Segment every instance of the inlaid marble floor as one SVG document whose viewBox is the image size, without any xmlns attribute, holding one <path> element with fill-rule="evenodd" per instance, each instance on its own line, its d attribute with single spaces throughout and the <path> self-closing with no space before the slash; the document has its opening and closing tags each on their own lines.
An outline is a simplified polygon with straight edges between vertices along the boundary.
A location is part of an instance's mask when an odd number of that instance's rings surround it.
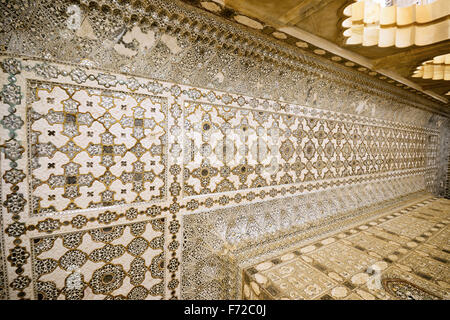
<svg viewBox="0 0 450 320">
<path fill-rule="evenodd" d="M 450 299 L 450 269 L 449 265 L 450 253 L 450 200 L 438 198 L 431 198 L 421 202 L 377 216 L 363 224 L 351 227 L 335 234 L 244 269 L 243 276 L 242 298 L 247 299 L 385 299 Z"/>
</svg>

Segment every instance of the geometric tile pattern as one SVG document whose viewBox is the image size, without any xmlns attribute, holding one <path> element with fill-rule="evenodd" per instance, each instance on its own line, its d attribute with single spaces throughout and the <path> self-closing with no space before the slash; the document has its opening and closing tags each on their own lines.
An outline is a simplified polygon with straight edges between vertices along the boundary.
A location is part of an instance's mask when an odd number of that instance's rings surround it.
<svg viewBox="0 0 450 320">
<path fill-rule="evenodd" d="M 158 90 L 135 79 L 64 65 L 2 57 L 2 83 L 0 116 L 1 136 L 4 142 L 1 155 L 2 180 L 1 187 L 2 217 L 0 286 L 2 298 L 17 299 L 97 299 L 122 298 L 133 299 L 172 298 L 177 296 L 180 244 L 177 237 L 181 229 L 176 214 L 180 208 L 175 205 L 169 206 L 167 198 L 169 180 L 168 169 L 168 95 L 161 97 Z M 73 239 L 76 243 L 66 246 L 65 238 Z M 150 226 L 150 220 L 159 224 Z"/>
<path fill-rule="evenodd" d="M 0 205 L 0 227 L 2 231 L 0 235 L 0 300 L 6 300 L 8 297 L 8 291 L 7 284 L 8 286 L 7 275 L 7 268 L 6 261 L 5 246 L 3 232 L 4 228 L 3 219 L 3 206 Z M 0 183 L 0 198 L 2 195 L 2 183 Z M 0 163 L 0 172 L 2 172 L 1 169 L 2 169 L 1 164 L 1 160 Z"/>
<path fill-rule="evenodd" d="M 342 218 L 365 217 L 367 213 L 425 193 L 424 189 L 440 189 L 436 172 L 442 165 L 447 120 L 430 112 L 437 104 L 370 76 L 310 54 L 215 18 L 179 1 L 154 0 L 138 1 L 79 0 L 79 4 L 61 0 L 0 2 L 0 50 L 5 53 L 0 62 L 0 176 L 1 184 L 0 297 L 10 299 L 126 299 L 181 298 L 186 287 L 194 297 L 220 297 L 223 287 L 241 288 L 234 266 L 243 256 L 253 264 L 255 258 L 244 249 L 234 262 L 226 253 L 236 253 L 250 243 L 252 253 L 284 249 L 291 239 L 297 240 L 316 229 L 310 228 L 318 219 L 328 226 L 340 225 Z M 410 239 L 383 229 L 373 230 L 372 235 L 359 245 L 378 254 L 389 252 L 395 244 L 374 241 L 375 234 L 405 246 Z M 423 275 L 389 282 L 388 286 L 404 292 L 415 290 L 411 283 L 421 288 L 430 271 L 424 267 Z M 206 139 L 213 129 L 223 143 L 215 145 Z M 232 152 L 249 156 L 233 164 L 227 156 Z M 271 169 L 269 152 L 279 165 L 276 174 Z M 352 250 L 352 259 L 357 263 L 367 258 Z M 151 221 L 164 221 L 164 231 L 155 227 Z M 449 237 L 439 236 L 431 241 L 444 244 Z M 331 283 L 323 274 L 321 290 Z M 236 129 L 234 143 L 226 130 Z M 441 253 L 432 251 L 433 258 L 446 259 Z M 324 273 L 315 266 L 309 266 L 317 274 Z M 390 278 L 400 278 L 396 268 Z"/>
<path fill-rule="evenodd" d="M 385 231 L 393 233 L 400 236 L 404 236 L 410 238 L 414 238 L 418 236 L 432 227 L 436 223 L 433 221 L 428 221 L 423 219 L 419 219 L 413 216 L 409 216 L 405 217 L 400 217 L 394 220 L 390 220 L 381 224 L 381 228 Z"/>
<path fill-rule="evenodd" d="M 56 297 L 60 299 L 79 298 L 153 297 L 153 286 L 128 284 L 124 279 L 130 278 L 132 255 L 122 249 L 131 246 L 133 239 L 122 234 L 114 243 L 105 243 L 101 249 L 119 260 L 96 262 L 97 250 L 73 248 L 65 257 L 64 245 L 52 247 L 41 256 L 34 253 L 34 239 L 107 228 L 159 218 L 165 220 L 164 265 L 167 276 L 163 291 L 155 295 L 167 299 L 180 297 L 182 238 L 184 230 L 180 218 L 188 212 L 197 215 L 203 210 L 230 209 L 232 204 L 239 204 L 241 211 L 233 210 L 229 218 L 235 219 L 225 238 L 240 239 L 244 229 L 247 240 L 254 235 L 263 236 L 262 222 L 273 228 L 278 237 L 289 231 L 288 225 L 270 223 L 271 219 L 285 216 L 298 227 L 316 218 L 326 219 L 366 206 L 382 204 L 425 190 L 424 174 L 435 171 L 437 130 L 432 127 L 330 111 L 319 111 L 312 107 L 188 86 L 55 62 L 6 56 L 1 60 L 2 74 L 0 119 L 3 142 L 1 165 L 2 170 L 3 242 L 2 264 L 8 267 L 0 280 L 11 299 Z M 279 164 L 279 171 L 256 181 L 261 165 L 266 166 L 262 144 L 256 147 L 256 159 L 251 156 L 253 135 L 249 135 L 259 120 L 266 130 L 280 126 L 282 134 L 270 148 Z M 287 210 L 271 210 L 266 221 L 236 220 L 236 215 L 250 210 L 263 199 L 267 207 L 288 203 L 285 199 L 304 195 L 309 201 L 294 204 Z M 208 152 L 207 134 L 202 136 L 202 130 L 226 133 L 227 125 L 234 126 L 241 135 L 229 136 Z M 79 259 L 81 273 L 70 276 L 62 265 L 66 259 Z M 228 156 L 234 144 L 235 151 L 243 154 L 248 164 L 228 165 Z M 209 110 L 228 110 L 239 116 L 226 121 Z M 334 197 L 324 200 L 307 194 L 339 190 Z M 191 133 L 201 135 L 193 142 L 202 144 L 191 153 L 188 143 Z M 68 290 L 67 281 L 81 283 L 75 291 Z M 194 104 L 205 108 L 200 114 L 190 113 Z M 389 152 L 399 152 L 403 157 L 397 161 L 389 157 Z M 272 129 L 261 135 L 272 138 L 278 135 Z M 204 166 L 196 153 L 209 160 L 209 168 Z M 137 241 L 150 243 L 154 237 L 149 235 Z M 218 189 L 214 179 L 219 177 L 225 181 Z M 88 236 L 83 236 L 83 243 L 91 243 Z M 106 279 L 96 275 L 103 272 L 109 275 Z M 303 136 L 301 140 L 294 139 L 295 134 Z M 312 212 L 309 216 L 302 215 L 303 211 Z M 360 154 L 357 147 L 368 151 Z M 58 281 L 47 278 L 48 273 Z M 220 159 L 227 163 L 227 169 Z"/>
<path fill-rule="evenodd" d="M 279 28 L 274 24 L 266 21 L 261 20 L 262 16 L 257 18 L 258 14 L 244 11 L 242 7 L 237 10 L 236 6 L 230 13 L 231 6 L 221 1 L 199 1 L 181 0 L 185 3 L 196 7 L 201 10 L 227 20 L 234 23 L 238 23 L 245 27 L 249 27 L 252 29 L 256 29 L 261 33 L 266 34 L 271 37 L 279 43 L 283 43 L 296 46 L 315 55 L 319 55 L 334 62 L 353 69 L 384 81 L 390 83 L 394 84 L 398 87 L 402 87 L 406 88 L 406 84 L 405 86 L 389 77 L 384 76 L 378 73 L 371 68 L 367 68 L 359 64 L 352 60 L 347 59 L 334 53 L 330 52 L 323 48 L 318 49 L 314 44 L 299 40 L 294 34 L 285 29 Z"/>
<path fill-rule="evenodd" d="M 450 204 L 449 200 L 434 198 L 400 210 L 388 212 L 362 224 L 345 228 L 339 232 L 249 267 L 244 270 L 243 297 L 247 299 L 425 299 L 449 299 L 450 277 L 448 242 Z M 393 235 L 402 241 L 396 241 L 384 235 Z M 418 215 L 422 215 L 422 223 L 418 225 Z M 410 233 L 402 232 L 410 229 Z"/>
<path fill-rule="evenodd" d="M 163 147 L 167 128 L 167 104 L 166 99 L 153 96 L 47 82 L 28 81 L 28 106 L 30 166 L 31 172 L 30 187 L 32 191 L 30 201 L 33 214 L 102 207 L 118 204 L 128 204 L 160 199 L 165 195 L 166 183 L 165 173 L 167 150 Z"/>
<path fill-rule="evenodd" d="M 40 300 L 66 299 L 71 300 L 107 298 L 105 299 L 163 299 L 165 283 L 164 248 L 164 236 L 165 222 L 163 218 L 154 220 L 115 226 L 34 238 L 31 239 L 33 260 L 33 276 L 35 283 L 35 296 Z"/>
<path fill-rule="evenodd" d="M 182 254 L 182 299 L 238 299 L 242 269 L 257 262 L 293 247 L 310 239 L 345 228 L 348 224 L 369 220 L 375 215 L 383 214 L 388 206 L 393 208 L 430 198 L 429 194 L 422 193 L 423 179 L 414 176 L 403 178 L 340 188 L 335 194 L 325 191 L 255 203 L 251 205 L 247 204 L 182 216 L 184 244 Z M 377 253 L 390 252 L 394 243 L 406 244 L 406 240 L 388 232 L 373 228 L 373 236 L 365 236 L 363 241 L 361 235 L 357 233 L 347 239 L 358 243 L 359 247 L 364 247 Z M 334 257 L 336 268 L 340 268 L 340 264 L 346 261 L 350 258 L 337 256 L 336 247 L 331 250 L 324 248 L 317 260 L 327 259 L 329 255 Z M 356 249 L 351 252 L 353 265 L 357 266 L 365 263 L 365 259 Z M 392 244 L 381 241 L 377 237 L 392 240 Z M 379 199 L 385 199 L 380 204 Z"/>
</svg>

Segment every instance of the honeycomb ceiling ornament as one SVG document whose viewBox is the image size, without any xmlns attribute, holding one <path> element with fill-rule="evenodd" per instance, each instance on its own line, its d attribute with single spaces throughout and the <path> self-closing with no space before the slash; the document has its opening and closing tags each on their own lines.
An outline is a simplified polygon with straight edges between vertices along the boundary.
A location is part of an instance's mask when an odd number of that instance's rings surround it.
<svg viewBox="0 0 450 320">
<path fill-rule="evenodd" d="M 449 54 L 441 55 L 435 57 L 431 60 L 425 61 L 421 65 L 417 67 L 412 76 L 412 77 L 417 78 L 429 79 L 436 80 L 450 80 L 450 52 Z"/>
<path fill-rule="evenodd" d="M 447 0 L 423 0 L 419 1 L 409 0 L 404 1 L 396 0 L 359 0 L 347 6 L 343 12 L 348 18 L 343 21 L 342 26 L 346 29 L 343 36 L 348 37 L 345 44 L 355 45 L 387 47 L 396 46 L 394 47 L 403 48 L 415 45 L 420 46 L 428 45 L 450 39 L 450 2 Z"/>
</svg>

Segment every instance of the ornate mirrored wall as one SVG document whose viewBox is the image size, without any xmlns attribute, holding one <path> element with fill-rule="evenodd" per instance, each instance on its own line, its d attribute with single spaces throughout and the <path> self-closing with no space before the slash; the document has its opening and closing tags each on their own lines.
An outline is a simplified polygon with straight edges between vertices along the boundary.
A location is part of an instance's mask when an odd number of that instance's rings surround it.
<svg viewBox="0 0 450 320">
<path fill-rule="evenodd" d="M 231 262 L 250 250 L 256 255 L 299 241 L 306 227 L 333 228 L 343 219 L 358 219 L 368 212 L 428 192 L 442 192 L 446 174 L 447 120 L 422 109 L 434 103 L 290 47 L 281 46 L 262 35 L 219 20 L 176 1 L 148 1 L 145 6 L 121 1 L 76 2 L 58 1 L 1 1 L 1 43 L 1 162 L 2 229 L 0 294 L 5 299 L 127 299 L 233 298 L 239 285 L 238 265 Z M 216 282 L 205 287 L 199 276 Z M 228 267 L 233 271 L 223 279 Z"/>
</svg>

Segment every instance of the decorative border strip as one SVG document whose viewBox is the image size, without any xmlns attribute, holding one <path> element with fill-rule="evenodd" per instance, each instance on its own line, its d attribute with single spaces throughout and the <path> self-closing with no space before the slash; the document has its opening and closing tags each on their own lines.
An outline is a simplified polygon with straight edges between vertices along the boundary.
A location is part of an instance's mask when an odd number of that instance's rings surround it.
<svg viewBox="0 0 450 320">
<path fill-rule="evenodd" d="M 167 256 L 167 271 L 170 275 L 167 287 L 170 291 L 170 298 L 179 298 L 180 286 L 180 263 L 179 259 L 181 252 L 180 235 L 181 229 L 180 212 L 198 210 L 201 206 L 208 208 L 215 204 L 223 206 L 235 201 L 239 204 L 244 199 L 237 197 L 231 199 L 223 197 L 216 199 L 209 198 L 195 207 L 195 202 L 183 203 L 180 199 L 179 181 L 181 170 L 180 164 L 182 160 L 180 154 L 181 136 L 177 134 L 169 134 L 168 139 L 169 157 L 167 170 L 170 174 L 168 181 L 170 196 L 166 204 L 150 206 L 146 208 L 142 205 L 127 209 L 123 208 L 119 210 L 106 208 L 84 212 L 88 214 L 73 217 L 68 214 L 61 217 L 54 215 L 32 218 L 23 217 L 22 212 L 26 211 L 28 203 L 24 196 L 28 191 L 24 181 L 26 174 L 21 168 L 27 168 L 27 162 L 23 155 L 26 150 L 17 136 L 19 131 L 23 133 L 24 122 L 18 115 L 17 109 L 23 102 L 23 93 L 16 76 L 20 74 L 31 73 L 37 78 L 48 80 L 62 78 L 79 84 L 86 83 L 90 85 L 108 88 L 122 86 L 133 92 L 145 91 L 157 95 L 167 95 L 169 108 L 168 123 L 169 128 L 182 126 L 182 106 L 185 99 L 199 100 L 204 97 L 207 103 L 213 102 L 217 99 L 229 105 L 250 104 L 251 98 L 224 93 L 210 101 L 212 91 L 205 89 L 194 89 L 188 86 L 182 89 L 179 85 L 151 80 L 142 82 L 133 77 L 123 77 L 101 72 L 97 74 L 89 73 L 89 68 L 78 66 L 70 70 L 70 65 L 52 64 L 30 60 L 20 60 L 6 56 L 2 62 L 2 67 L 6 74 L 7 83 L 3 86 L 2 102 L 9 105 L 8 112 L 0 122 L 9 134 L 9 140 L 5 142 L 3 149 L 5 156 L 4 162 L 9 164 L 9 170 L 5 171 L 3 184 L 10 187 L 11 193 L 7 194 L 3 204 L 10 215 L 4 219 L 7 237 L 5 243 L 7 248 L 11 248 L 8 257 L 9 264 L 14 268 L 17 275 L 11 282 L 12 298 L 24 299 L 32 295 L 29 285 L 32 279 L 28 276 L 31 271 L 29 263 L 30 254 L 28 238 L 40 233 L 50 234 L 64 232 L 70 228 L 82 230 L 93 223 L 112 225 L 124 220 L 132 221 L 163 216 L 171 217 L 167 225 L 167 233 L 171 240 L 167 247 L 170 252 Z M 261 191 L 258 196 L 253 191 L 245 195 L 249 203 L 255 203 L 257 196 L 263 198 L 270 193 Z M 307 185 L 305 189 L 323 188 L 339 186 L 338 182 L 334 184 L 322 183 L 317 186 Z M 270 108 L 278 108 L 280 103 L 265 99 L 256 100 L 259 104 L 266 102 Z M 285 196 L 291 191 L 282 186 L 272 197 Z M 403 176 L 420 174 L 434 167 L 415 172 L 403 172 Z M 421 131 L 434 134 L 436 130 L 422 127 Z M 305 112 L 310 113 L 319 112 L 308 107 Z M 349 179 L 350 184 L 363 180 Z M 386 179 L 393 177 L 394 173 L 386 174 Z"/>
</svg>

